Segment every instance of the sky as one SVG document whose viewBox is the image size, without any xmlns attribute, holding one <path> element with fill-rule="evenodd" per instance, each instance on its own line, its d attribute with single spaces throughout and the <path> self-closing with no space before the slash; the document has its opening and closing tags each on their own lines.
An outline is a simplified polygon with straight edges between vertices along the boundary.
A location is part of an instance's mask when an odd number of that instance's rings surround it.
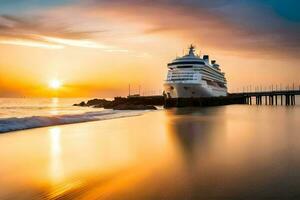
<svg viewBox="0 0 300 200">
<path fill-rule="evenodd" d="M 258 87 L 266 88 L 275 87 L 300 87 L 300 12 L 300 0 L 208 0 L 94 0 L 0 0 L 0 97 L 48 97 L 52 96 L 69 97 L 110 97 L 127 95 L 129 83 L 133 92 L 137 92 L 140 85 L 142 94 L 154 94 L 162 91 L 162 85 L 167 73 L 167 64 L 177 56 L 185 54 L 189 45 L 194 43 L 200 55 L 209 54 L 211 59 L 216 59 L 225 73 L 228 83 L 229 92 Z M 53 80 L 60 80 L 63 86 L 55 90 L 48 85 Z"/>
</svg>

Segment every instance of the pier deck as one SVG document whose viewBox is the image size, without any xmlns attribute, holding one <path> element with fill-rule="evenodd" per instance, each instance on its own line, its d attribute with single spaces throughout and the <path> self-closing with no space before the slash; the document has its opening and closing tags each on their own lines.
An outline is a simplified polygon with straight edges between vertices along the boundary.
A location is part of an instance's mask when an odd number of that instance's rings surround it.
<svg viewBox="0 0 300 200">
<path fill-rule="evenodd" d="M 280 102 L 280 105 L 294 105 L 296 104 L 296 100 L 295 96 L 300 95 L 300 89 L 298 90 L 286 90 L 266 91 L 252 92 L 234 93 L 230 94 L 231 96 L 242 97 L 244 100 L 244 104 L 252 104 L 252 99 L 255 98 L 255 104 L 258 105 L 263 105 L 261 104 L 270 105 L 278 105 Z"/>
<path fill-rule="evenodd" d="M 253 92 L 231 93 L 227 95 L 229 96 L 223 97 L 213 97 L 191 98 L 173 98 L 169 99 L 159 95 L 155 96 L 129 96 L 126 101 L 131 102 L 135 104 L 143 104 L 162 105 L 166 108 L 173 107 L 189 107 L 193 106 L 197 107 L 208 106 L 215 106 L 235 104 L 246 104 L 253 105 L 251 104 L 262 105 L 262 104 L 269 105 L 286 105 L 288 106 L 296 104 L 296 100 L 295 96 L 300 95 L 300 90 L 279 90 L 275 91 L 265 91 Z"/>
</svg>

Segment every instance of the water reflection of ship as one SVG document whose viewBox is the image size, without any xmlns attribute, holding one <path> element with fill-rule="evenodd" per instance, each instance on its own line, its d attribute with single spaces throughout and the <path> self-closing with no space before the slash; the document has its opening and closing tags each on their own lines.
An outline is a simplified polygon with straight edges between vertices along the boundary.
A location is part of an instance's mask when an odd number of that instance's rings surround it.
<svg viewBox="0 0 300 200">
<path fill-rule="evenodd" d="M 211 144 L 213 135 L 215 131 L 216 127 L 215 120 L 210 118 L 216 115 L 216 112 L 219 112 L 219 108 L 203 108 L 199 109 L 195 108 L 179 108 L 177 109 L 173 109 L 168 112 L 173 112 L 170 116 L 174 115 L 170 122 L 171 124 L 170 128 L 172 133 L 177 141 L 178 148 L 182 151 L 183 156 L 188 162 L 192 162 L 196 161 L 198 156 L 205 155 L 209 149 L 209 147 Z"/>
</svg>

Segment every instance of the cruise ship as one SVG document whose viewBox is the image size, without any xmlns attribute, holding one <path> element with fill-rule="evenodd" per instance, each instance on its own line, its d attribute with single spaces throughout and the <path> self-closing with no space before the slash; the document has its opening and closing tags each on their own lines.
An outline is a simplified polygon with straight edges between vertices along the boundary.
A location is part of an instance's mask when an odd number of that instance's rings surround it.
<svg viewBox="0 0 300 200">
<path fill-rule="evenodd" d="M 189 48 L 189 53 L 181 57 L 178 57 L 170 63 L 168 65 L 168 71 L 167 78 L 164 84 L 164 96 L 167 98 L 191 98 L 208 97 L 227 96 L 227 84 L 224 72 L 221 71 L 220 67 L 214 59 L 210 62 L 208 54 L 201 57 L 195 54 L 195 48 L 192 44 Z"/>
</svg>

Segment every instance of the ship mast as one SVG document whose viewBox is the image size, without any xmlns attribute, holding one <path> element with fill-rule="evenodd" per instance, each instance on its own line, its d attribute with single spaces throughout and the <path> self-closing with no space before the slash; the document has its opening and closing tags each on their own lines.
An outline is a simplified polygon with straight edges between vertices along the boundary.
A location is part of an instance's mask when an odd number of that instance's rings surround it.
<svg viewBox="0 0 300 200">
<path fill-rule="evenodd" d="M 195 56 L 194 52 L 195 50 L 195 46 L 194 46 L 191 44 L 189 48 L 189 55 L 191 56 Z"/>
</svg>

